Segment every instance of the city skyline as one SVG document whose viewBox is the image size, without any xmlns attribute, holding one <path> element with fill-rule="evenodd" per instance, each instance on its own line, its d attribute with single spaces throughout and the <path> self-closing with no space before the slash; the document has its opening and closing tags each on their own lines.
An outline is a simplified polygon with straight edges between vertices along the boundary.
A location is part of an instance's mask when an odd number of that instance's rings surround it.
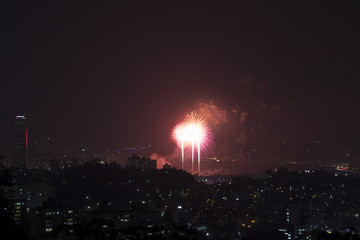
<svg viewBox="0 0 360 240">
<path fill-rule="evenodd" d="M 0 3 L 0 212 L 0 239 L 135 240 L 360 240 L 360 193 L 358 185 L 360 178 L 360 59 L 360 1 L 266 1 L 262 3 L 251 1 L 207 1 L 4 1 Z"/>
<path fill-rule="evenodd" d="M 68 5 L 64 3 L 29 4 L 6 3 L 2 10 L 4 36 L 1 40 L 3 50 L 1 67 L 3 72 L 1 103 L 3 107 L 0 122 L 0 148 L 4 151 L 9 149 L 11 117 L 17 114 L 28 114 L 31 140 L 54 138 L 73 145 L 91 145 L 101 148 L 111 145 L 148 143 L 169 148 L 175 148 L 168 134 L 185 113 L 196 110 L 205 115 L 216 140 L 216 149 L 233 154 L 248 146 L 254 145 L 265 154 L 273 154 L 267 143 L 285 141 L 295 143 L 314 141 L 345 142 L 360 146 L 360 137 L 357 85 L 359 75 L 356 62 L 359 51 L 359 34 L 356 30 L 358 4 L 353 3 L 301 4 L 290 3 L 258 5 L 232 2 L 227 4 L 210 2 L 206 4 L 194 3 L 187 5 L 160 4 L 155 7 L 151 4 L 121 3 L 101 5 L 73 3 Z"/>
</svg>

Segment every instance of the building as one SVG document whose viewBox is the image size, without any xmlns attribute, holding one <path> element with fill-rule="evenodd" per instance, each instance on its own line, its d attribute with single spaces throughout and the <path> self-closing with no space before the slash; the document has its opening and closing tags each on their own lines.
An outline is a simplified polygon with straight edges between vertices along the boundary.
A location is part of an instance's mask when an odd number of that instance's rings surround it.
<svg viewBox="0 0 360 240">
<path fill-rule="evenodd" d="M 77 213 L 75 213 L 73 209 L 49 208 L 45 207 L 41 207 L 32 212 L 32 217 L 33 221 L 30 223 L 31 227 L 31 235 L 36 236 L 49 236 L 53 235 L 54 230 L 61 228 L 65 226 L 72 229 L 77 222 Z"/>
<path fill-rule="evenodd" d="M 13 219 L 17 225 L 22 225 L 25 223 L 26 213 L 26 201 L 23 199 L 13 199 L 8 202 L 8 207 L 10 212 L 10 216 L 12 220 Z"/>
<path fill-rule="evenodd" d="M 48 181 L 46 177 L 40 177 L 30 176 L 22 179 L 20 178 L 16 179 L 16 183 L 12 186 L 7 187 L 5 190 L 5 194 L 6 198 L 11 199 L 24 199 L 26 202 L 26 207 L 30 209 L 36 208 L 40 206 L 49 198 L 55 195 L 55 188 Z"/>
<path fill-rule="evenodd" d="M 17 115 L 19 116 L 16 116 L 13 122 L 12 135 L 12 157 L 11 166 L 23 168 L 27 168 L 28 166 L 28 122 L 26 116 L 21 115 Z"/>
<path fill-rule="evenodd" d="M 156 169 L 157 165 L 157 161 L 156 160 L 152 160 L 149 158 L 148 158 L 137 156 L 135 154 L 131 157 L 128 157 L 128 162 L 126 163 L 126 167 L 131 168 L 149 169 Z"/>
</svg>

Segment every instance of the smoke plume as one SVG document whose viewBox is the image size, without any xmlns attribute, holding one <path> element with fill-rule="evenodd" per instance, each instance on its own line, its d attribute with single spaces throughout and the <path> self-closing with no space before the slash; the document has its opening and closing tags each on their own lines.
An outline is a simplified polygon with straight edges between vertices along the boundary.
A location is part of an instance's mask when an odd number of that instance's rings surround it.
<svg viewBox="0 0 360 240">
<path fill-rule="evenodd" d="M 154 154 L 150 155 L 150 158 L 153 160 L 157 160 L 157 169 L 162 169 L 165 164 L 171 165 L 171 163 L 166 160 L 165 157 L 160 156 L 159 154 L 153 153 Z"/>
</svg>

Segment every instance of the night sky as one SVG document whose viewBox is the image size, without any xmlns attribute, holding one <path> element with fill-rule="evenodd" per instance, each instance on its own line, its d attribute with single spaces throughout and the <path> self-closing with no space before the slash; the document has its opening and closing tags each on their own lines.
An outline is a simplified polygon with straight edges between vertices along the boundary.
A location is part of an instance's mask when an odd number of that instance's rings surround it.
<svg viewBox="0 0 360 240">
<path fill-rule="evenodd" d="M 90 144 L 99 148 L 114 144 L 151 144 L 160 146 L 175 147 L 170 138 L 170 133 L 175 124 L 179 122 L 187 111 L 195 110 L 204 114 L 214 132 L 216 150 L 232 153 L 241 148 L 255 145 L 264 152 L 270 151 L 268 142 L 280 142 L 284 140 L 296 144 L 302 141 L 320 140 L 360 144 L 359 46 L 360 40 L 360 10 L 358 1 L 323 1 L 318 3 L 268 2 L 263 4 L 213 1 L 190 3 L 168 1 L 162 4 L 149 1 L 142 3 L 131 1 L 99 1 L 95 3 L 71 1 L 65 3 L 61 1 L 9 1 L 0 3 L 0 58 L 1 88 L 0 101 L 1 106 L 0 125 L 0 151 L 8 151 L 12 116 L 18 114 L 27 114 L 29 118 L 30 141 L 52 137 L 70 144 Z"/>
</svg>

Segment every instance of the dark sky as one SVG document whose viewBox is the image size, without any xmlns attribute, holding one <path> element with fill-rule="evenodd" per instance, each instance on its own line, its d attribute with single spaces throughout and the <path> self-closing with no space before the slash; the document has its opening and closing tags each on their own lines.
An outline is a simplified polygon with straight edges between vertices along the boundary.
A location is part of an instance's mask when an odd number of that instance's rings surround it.
<svg viewBox="0 0 360 240">
<path fill-rule="evenodd" d="M 251 3 L 208 1 L 189 3 L 168 1 L 162 5 L 151 1 L 141 3 L 133 1 L 99 1 L 95 3 L 71 1 L 66 3 L 62 1 L 8 1 L 0 6 L 1 89 L 0 150 L 8 147 L 12 114 L 25 114 L 29 115 L 30 137 L 32 141 L 48 137 L 57 138 L 72 144 L 91 144 L 104 147 L 109 144 L 141 144 L 170 145 L 170 131 L 186 112 L 195 109 L 218 119 L 212 125 L 216 144 L 235 147 L 250 144 L 264 145 L 268 142 L 286 140 L 295 142 L 320 138 L 335 141 L 360 142 L 359 79 L 360 8 L 356 1 L 324 1 L 320 3 L 281 2 Z"/>
</svg>

